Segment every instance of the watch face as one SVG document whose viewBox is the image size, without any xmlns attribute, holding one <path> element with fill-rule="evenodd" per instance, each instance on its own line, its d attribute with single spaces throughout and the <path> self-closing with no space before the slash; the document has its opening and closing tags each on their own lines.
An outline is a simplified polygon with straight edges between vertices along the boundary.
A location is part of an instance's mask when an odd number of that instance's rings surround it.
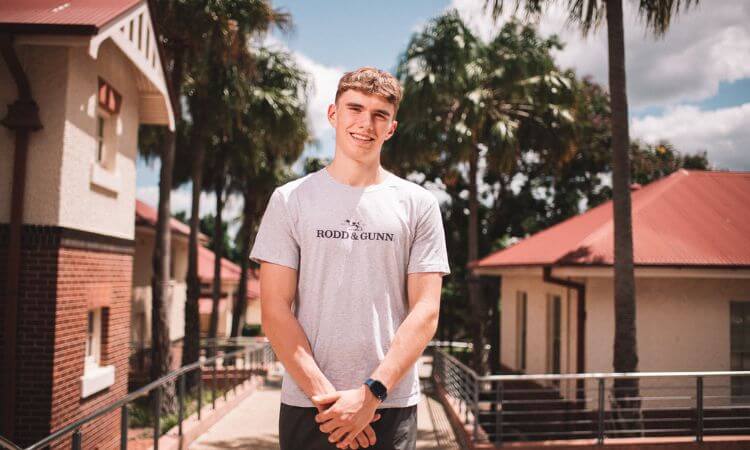
<svg viewBox="0 0 750 450">
<path fill-rule="evenodd" d="M 382 400 L 386 397 L 387 390 L 383 384 L 376 380 L 371 380 L 371 379 L 366 382 L 375 396 Z"/>
</svg>

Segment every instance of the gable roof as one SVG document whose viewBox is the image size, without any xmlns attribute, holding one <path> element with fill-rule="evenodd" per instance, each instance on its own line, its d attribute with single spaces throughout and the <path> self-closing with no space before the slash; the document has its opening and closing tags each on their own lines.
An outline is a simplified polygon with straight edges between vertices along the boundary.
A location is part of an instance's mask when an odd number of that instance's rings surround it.
<svg viewBox="0 0 750 450">
<path fill-rule="evenodd" d="M 163 62 L 162 50 L 156 25 L 152 18 L 151 0 L 3 0 L 0 4 L 0 27 L 5 31 L 18 36 L 25 45 L 50 45 L 50 39 L 54 40 L 55 45 L 68 46 L 87 44 L 89 57 L 96 59 L 103 43 L 111 41 L 135 67 L 135 79 L 138 90 L 138 110 L 140 123 L 164 125 L 174 131 L 175 121 L 173 106 L 176 98 Z M 65 39 L 56 37 L 64 34 Z M 56 35 L 53 39 L 48 35 Z"/>
<path fill-rule="evenodd" d="M 144 0 L 37 0 L 5 0 L 0 5 L 0 23 L 10 32 L 56 33 L 90 35 L 96 34 L 99 30 L 133 8 L 142 3 Z"/>
<path fill-rule="evenodd" d="M 214 252 L 200 244 L 198 247 L 198 276 L 202 283 L 211 283 L 213 279 L 215 256 Z M 241 267 L 228 259 L 222 257 L 221 264 L 221 273 L 222 281 L 240 283 Z M 247 298 L 251 299 L 260 297 L 259 273 L 251 268 L 248 268 L 247 285 Z"/>
<path fill-rule="evenodd" d="M 631 193 L 634 249 L 634 262 L 635 266 L 706 267 L 750 267 L 750 172 L 729 172 L 686 170 L 682 169 Z M 614 239 L 612 201 L 609 201 L 520 241 L 511 247 L 496 252 L 468 265 L 473 268 L 540 266 L 573 266 L 577 265 L 610 266 L 614 264 Z"/>
<path fill-rule="evenodd" d="M 155 227 L 158 220 L 158 213 L 157 209 L 146 203 L 140 200 L 136 199 L 135 221 L 136 225 L 142 225 L 150 227 Z M 171 231 L 185 237 L 189 237 L 190 227 L 177 219 L 172 217 L 170 220 Z M 209 237 L 199 231 L 198 236 L 199 242 L 209 242 Z"/>
</svg>

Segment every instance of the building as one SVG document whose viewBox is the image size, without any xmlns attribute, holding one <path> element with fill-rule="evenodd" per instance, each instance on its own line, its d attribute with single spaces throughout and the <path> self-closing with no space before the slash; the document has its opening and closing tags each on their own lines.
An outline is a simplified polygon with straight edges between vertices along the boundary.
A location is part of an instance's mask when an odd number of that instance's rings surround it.
<svg viewBox="0 0 750 450">
<path fill-rule="evenodd" d="M 636 295 L 636 325 L 639 371 L 687 371 L 750 370 L 750 184 L 750 172 L 679 171 L 632 192 L 632 206 Z M 546 373 L 612 372 L 614 328 L 613 255 L 614 249 L 612 203 L 607 202 L 525 239 L 508 248 L 489 255 L 471 265 L 476 273 L 501 277 L 500 360 L 505 369 L 533 374 Z M 750 394 L 750 384 L 742 378 L 715 380 L 724 386 L 716 395 L 728 395 L 730 383 L 734 393 Z M 563 383 L 561 390 L 565 397 L 574 398 L 572 383 Z"/>
<path fill-rule="evenodd" d="M 135 384 L 141 383 L 148 374 L 148 364 L 151 339 L 151 299 L 152 259 L 157 218 L 157 210 L 139 199 L 136 203 L 135 226 L 135 251 L 133 267 L 133 287 L 131 343 L 133 354 L 131 361 L 131 376 Z M 181 365 L 182 343 L 184 336 L 184 314 L 187 295 L 188 250 L 189 226 L 172 217 L 171 222 L 171 295 L 167 299 L 170 339 L 172 343 L 172 365 L 176 368 Z M 214 253 L 207 248 L 209 237 L 199 232 L 198 261 L 198 274 L 201 285 L 201 297 L 199 301 L 200 327 L 202 336 L 207 336 L 210 316 L 213 304 L 211 295 L 214 271 Z M 219 306 L 218 338 L 230 336 L 232 317 L 240 280 L 241 267 L 222 257 L 222 294 Z M 245 317 L 240 323 L 260 325 L 259 282 L 257 270 L 250 269 L 248 275 L 247 298 Z"/>
<path fill-rule="evenodd" d="M 139 124 L 154 124 L 174 128 L 172 105 L 149 6 L 146 0 L 76 1 L 10 0 L 0 3 L 0 43 L 4 60 L 0 67 L 0 104 L 10 106 L 2 113 L 4 126 L 0 134 L 0 280 L 2 375 L 0 382 L 0 435 L 26 446 L 127 393 L 129 329 L 135 231 L 134 223 L 137 140 Z M 119 409 L 83 427 L 84 446 L 115 447 L 119 433 Z"/>
</svg>

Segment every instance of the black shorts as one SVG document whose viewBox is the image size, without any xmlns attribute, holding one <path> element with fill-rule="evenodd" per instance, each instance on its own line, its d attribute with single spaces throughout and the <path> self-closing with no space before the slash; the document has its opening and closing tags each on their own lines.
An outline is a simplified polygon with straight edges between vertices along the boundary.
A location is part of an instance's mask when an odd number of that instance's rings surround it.
<svg viewBox="0 0 750 450">
<path fill-rule="evenodd" d="M 316 407 L 298 407 L 281 403 L 279 419 L 279 441 L 281 450 L 324 450 L 337 449 L 336 445 L 328 441 L 329 434 L 322 432 L 314 418 L 318 411 Z M 371 424 L 376 436 L 376 445 L 368 447 L 368 450 L 412 450 L 416 449 L 417 429 L 417 405 L 401 408 L 384 408 L 376 410 L 382 417 L 377 421 Z"/>
</svg>

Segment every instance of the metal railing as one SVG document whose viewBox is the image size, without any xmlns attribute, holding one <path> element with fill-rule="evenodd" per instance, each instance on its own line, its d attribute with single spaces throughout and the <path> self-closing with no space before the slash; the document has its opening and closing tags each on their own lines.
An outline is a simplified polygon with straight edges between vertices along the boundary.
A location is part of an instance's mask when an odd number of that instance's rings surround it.
<svg viewBox="0 0 750 450">
<path fill-rule="evenodd" d="M 151 394 L 155 395 L 154 405 L 160 405 L 162 392 L 169 387 L 175 388 L 177 399 L 177 434 L 182 438 L 185 416 L 186 378 L 197 371 L 197 419 L 202 420 L 204 377 L 209 372 L 212 411 L 216 409 L 216 404 L 218 385 L 221 378 L 225 401 L 229 390 L 236 392 L 237 386 L 243 383 L 253 375 L 265 370 L 269 364 L 275 362 L 275 356 L 269 344 L 227 339 L 221 341 L 217 340 L 209 343 L 214 350 L 214 356 L 207 358 L 202 355 L 200 361 L 180 368 L 130 393 L 121 399 L 99 409 L 61 428 L 39 441 L 27 447 L 23 448 L 0 436 L 0 448 L 15 450 L 35 450 L 44 448 L 61 440 L 71 437 L 72 450 L 80 450 L 82 446 L 84 425 L 119 409 L 121 413 L 120 428 L 120 449 L 127 449 L 129 412 L 128 405 L 138 399 Z M 159 406 L 154 408 L 153 425 L 153 450 L 158 450 L 159 438 L 163 435 L 160 431 L 162 412 Z M 223 352 L 222 347 L 234 348 L 239 346 L 243 348 L 236 350 Z M 226 361 L 231 361 L 231 366 L 227 365 Z"/>
<path fill-rule="evenodd" d="M 508 442 L 571 439 L 590 439 L 600 444 L 607 439 L 619 437 L 658 437 L 689 436 L 699 443 L 708 435 L 750 435 L 750 371 L 606 373 L 478 376 L 476 372 L 444 350 L 442 345 L 434 344 L 429 349 L 433 356 L 432 376 L 435 382 L 442 388 L 449 403 L 464 425 L 469 425 L 472 442 L 491 442 L 498 446 Z"/>
</svg>

